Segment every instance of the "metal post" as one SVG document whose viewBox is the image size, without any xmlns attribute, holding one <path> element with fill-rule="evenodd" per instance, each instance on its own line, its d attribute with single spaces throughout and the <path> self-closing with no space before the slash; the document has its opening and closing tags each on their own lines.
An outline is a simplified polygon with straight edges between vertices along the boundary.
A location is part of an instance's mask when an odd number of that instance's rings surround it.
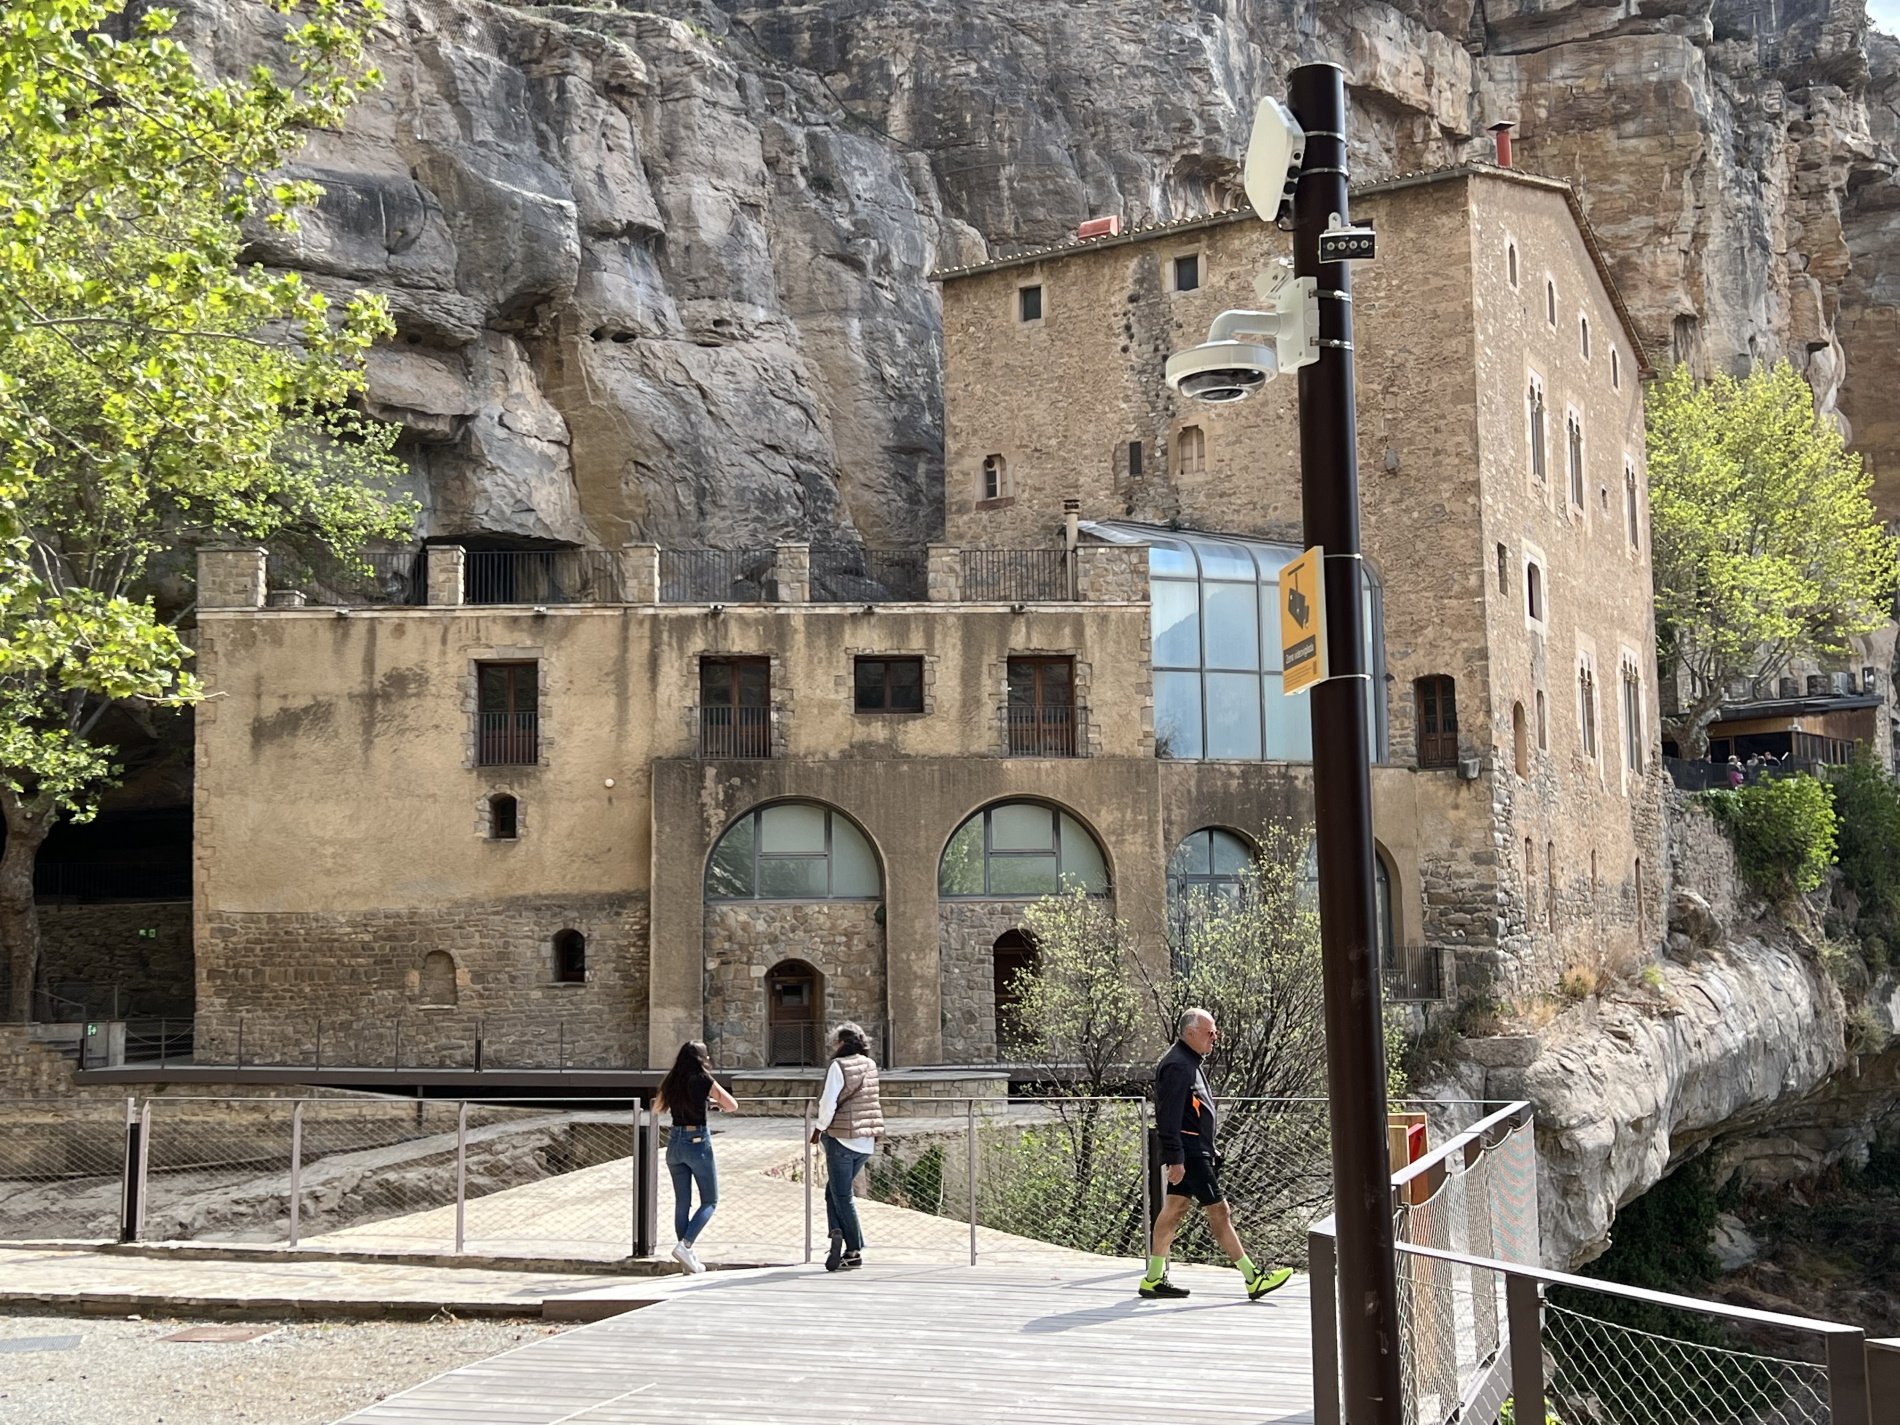
<svg viewBox="0 0 1900 1425">
<path fill-rule="evenodd" d="M 133 1241 L 144 1239 L 149 1179 L 149 1165 L 151 1130 L 150 1100 L 141 1104 L 139 1125 L 135 1195 L 135 1210 L 133 1216 Z"/>
<path fill-rule="evenodd" d="M 975 1266 L 978 1260 L 977 1159 L 978 1146 L 976 1129 L 975 1102 L 973 1098 L 966 1101 L 967 1134 L 966 1141 L 966 1167 L 969 1225 L 969 1253 L 970 1265 Z"/>
<path fill-rule="evenodd" d="M 136 1098 L 127 1097 L 125 1111 L 122 1174 L 122 1196 L 119 1241 L 125 1243 L 136 1241 L 137 1235 L 142 1183 L 139 1169 L 143 1136 Z"/>
<path fill-rule="evenodd" d="M 1544 1419 L 1546 1407 L 1543 1349 L 1541 1338 L 1542 1318 L 1542 1284 L 1535 1279 L 1507 1272 L 1505 1282 L 1509 1356 L 1515 1419 L 1528 1425 L 1536 1425 Z"/>
<path fill-rule="evenodd" d="M 1900 1339 L 1884 1339 L 1865 1342 L 1866 1366 L 1872 1425 L 1900 1425 Z"/>
<path fill-rule="evenodd" d="M 1860 1425 L 1871 1420 L 1867 1351 L 1864 1332 L 1855 1330 L 1844 1330 L 1827 1335 L 1825 1346 L 1831 1425 Z"/>
<path fill-rule="evenodd" d="M 1334 1239 L 1329 1233 L 1315 1229 L 1308 1232 L 1309 1307 L 1311 1328 L 1314 1398 L 1314 1425 L 1340 1425 L 1339 1326 L 1336 1291 L 1336 1257 Z"/>
<path fill-rule="evenodd" d="M 320 1071 L 322 1067 L 322 1021 L 320 1015 L 316 1019 L 315 1034 L 314 1067 Z"/>
<path fill-rule="evenodd" d="M 565 1045 L 565 1022 L 564 1018 L 557 1021 L 557 1040 L 558 1048 L 557 1071 L 564 1072 L 566 1066 Z"/>
<path fill-rule="evenodd" d="M 241 1013 L 238 1018 L 238 1023 L 236 1043 L 236 1067 L 242 1068 L 244 1061 L 244 1017 Z"/>
<path fill-rule="evenodd" d="M 1318 262 L 1320 234 L 1348 221 L 1345 76 L 1336 64 L 1308 64 L 1292 70 L 1288 104 L 1307 134 L 1305 154 L 1295 193 L 1295 276 L 1317 279 L 1320 358 L 1299 371 L 1299 417 L 1305 542 L 1325 548 L 1325 612 L 1331 676 L 1310 691 L 1321 929 L 1345 1412 L 1347 1425 L 1401 1425 L 1402 1402 L 1393 1221 L 1390 1213 L 1382 1018 L 1375 952 L 1368 706 L 1370 691 L 1364 648 L 1349 264 Z"/>
<path fill-rule="evenodd" d="M 814 1119 L 814 1103 L 808 1099 L 805 1106 L 803 1139 L 804 1229 L 805 1233 L 804 1260 L 809 1265 L 813 1256 L 813 1189 L 814 1155 L 812 1149 L 812 1138 Z"/>
<path fill-rule="evenodd" d="M 1144 1256 L 1153 1256 L 1153 1232 L 1155 1212 L 1151 1180 L 1152 1166 L 1147 1099 L 1138 1100 L 1138 1124 L 1140 1136 L 1140 1162 L 1142 1201 Z"/>
<path fill-rule="evenodd" d="M 456 1136 L 456 1186 L 454 1244 L 454 1254 L 459 1255 L 465 1251 L 466 1161 L 468 1103 L 463 1100 L 458 1109 Z"/>
<path fill-rule="evenodd" d="M 289 1184 L 289 1203 L 288 1246 L 295 1248 L 298 1244 L 300 1217 L 302 1130 L 304 1102 L 300 1100 L 294 1103 L 291 1130 L 291 1154 Z"/>
<path fill-rule="evenodd" d="M 160 1026 L 160 1056 L 159 1065 L 162 1070 L 166 1065 L 168 1049 L 168 1021 L 161 1017 Z"/>
<path fill-rule="evenodd" d="M 657 1115 L 649 1102 L 636 1101 L 634 1106 L 638 1151 L 636 1162 L 637 1181 L 635 1187 L 636 1216 L 633 1254 L 638 1257 L 653 1256 L 657 1250 L 659 1127 Z"/>
<path fill-rule="evenodd" d="M 400 1070 L 401 1027 L 401 1016 L 399 1011 L 394 1019 L 392 1069 Z"/>
</svg>

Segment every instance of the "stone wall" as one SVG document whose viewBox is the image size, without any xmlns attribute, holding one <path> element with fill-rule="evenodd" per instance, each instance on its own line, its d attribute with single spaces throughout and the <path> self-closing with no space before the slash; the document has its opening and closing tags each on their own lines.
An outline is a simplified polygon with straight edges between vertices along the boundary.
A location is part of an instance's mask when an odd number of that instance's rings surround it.
<svg viewBox="0 0 1900 1425">
<path fill-rule="evenodd" d="M 822 995 L 813 1045 L 821 1059 L 828 1029 L 844 1020 L 855 1020 L 865 1028 L 875 1047 L 883 1046 L 888 1011 L 884 937 L 880 903 L 841 900 L 797 903 L 732 901 L 710 903 L 705 911 L 706 994 L 705 1005 L 706 1040 L 716 1065 L 729 1069 L 762 1067 L 770 1063 L 766 974 L 783 960 L 802 960 L 818 972 Z"/>
<path fill-rule="evenodd" d="M 43 955 L 42 984 L 54 994 L 85 999 L 97 1013 L 109 1011 L 113 989 L 118 989 L 121 1014 L 130 1017 L 190 1015 L 192 1007 L 194 978 L 190 903 L 184 902 L 57 905 L 41 903 L 38 910 Z"/>
<path fill-rule="evenodd" d="M 245 1062 L 309 1063 L 321 1048 L 323 1063 L 470 1066 L 480 1038 L 486 1067 L 638 1064 L 647 1056 L 648 901 L 642 893 L 616 896 L 509 898 L 454 909 L 333 912 L 206 912 L 203 927 L 207 951 L 198 957 L 196 1047 L 201 1060 L 234 1060 L 242 1033 Z M 567 928 L 586 935 L 586 983 L 556 983 L 552 936 Z M 453 1003 L 432 1003 L 425 992 L 424 961 L 438 951 L 454 959 Z"/>
<path fill-rule="evenodd" d="M 945 1061 L 954 1064 L 994 1063 L 997 1055 L 994 965 L 993 946 L 1005 931 L 1023 929 L 1028 901 L 945 900 L 939 910 L 942 939 L 942 1006 Z"/>
</svg>

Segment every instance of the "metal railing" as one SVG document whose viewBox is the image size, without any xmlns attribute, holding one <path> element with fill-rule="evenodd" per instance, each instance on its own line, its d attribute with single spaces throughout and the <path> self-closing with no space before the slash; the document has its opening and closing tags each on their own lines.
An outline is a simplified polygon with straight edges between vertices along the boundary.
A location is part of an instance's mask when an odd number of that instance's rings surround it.
<svg viewBox="0 0 1900 1425">
<path fill-rule="evenodd" d="M 107 863 L 47 861 L 42 859 L 34 865 L 34 884 L 36 899 L 90 904 L 105 901 L 189 901 L 191 894 L 191 873 L 189 865 L 174 868 L 112 865 Z"/>
<path fill-rule="evenodd" d="M 773 602 L 777 599 L 776 550 L 770 546 L 734 549 L 662 549 L 659 554 L 660 582 L 659 600 L 663 603 L 728 603 Z"/>
<path fill-rule="evenodd" d="M 960 598 L 966 602 L 1067 602 L 1076 598 L 1074 573 L 1064 549 L 1020 550 L 990 549 L 965 549 L 960 552 Z"/>
<path fill-rule="evenodd" d="M 535 765 L 539 760 L 538 712 L 507 712 L 477 714 L 477 766 Z"/>
<path fill-rule="evenodd" d="M 1384 999 L 1391 1003 L 1435 1003 L 1448 998 L 1444 948 L 1435 946 L 1394 946 L 1380 969 Z"/>
<path fill-rule="evenodd" d="M 810 598 L 812 602 L 868 603 L 892 601 L 907 602 L 925 601 L 928 597 L 927 552 L 921 548 L 874 549 L 857 546 L 813 546 L 810 553 Z"/>
<path fill-rule="evenodd" d="M 727 707 L 702 707 L 699 711 L 699 752 L 701 757 L 711 759 L 751 759 L 768 758 L 772 755 L 771 710 L 767 708 Z"/>
<path fill-rule="evenodd" d="M 1035 757 L 1074 757 L 1088 755 L 1086 710 L 1078 706 L 1053 704 L 1030 705 L 1005 705 L 1001 710 L 1005 728 L 1006 748 L 1010 756 Z"/>
<path fill-rule="evenodd" d="M 272 590 L 293 590 L 302 594 L 307 603 L 320 606 L 422 605 L 427 602 L 427 549 L 411 549 L 396 551 L 369 551 L 347 559 L 326 552 L 298 553 L 274 550 L 266 558 L 267 587 Z"/>
<path fill-rule="evenodd" d="M 609 550 L 558 549 L 554 550 L 467 551 L 464 569 L 464 603 L 472 605 L 535 605 L 613 603 L 624 602 L 619 559 Z"/>
</svg>

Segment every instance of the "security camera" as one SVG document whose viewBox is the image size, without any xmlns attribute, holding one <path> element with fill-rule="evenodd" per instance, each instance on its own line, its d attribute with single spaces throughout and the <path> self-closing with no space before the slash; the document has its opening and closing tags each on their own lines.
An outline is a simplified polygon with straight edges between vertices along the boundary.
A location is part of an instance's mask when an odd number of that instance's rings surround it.
<svg viewBox="0 0 1900 1425">
<path fill-rule="evenodd" d="M 1244 188 L 1255 211 L 1264 222 L 1276 222 L 1290 206 L 1304 156 L 1307 133 L 1281 100 L 1264 96 L 1257 106 L 1244 167 Z"/>
<path fill-rule="evenodd" d="M 1276 304 L 1271 311 L 1232 310 L 1220 313 L 1211 324 L 1206 342 L 1168 358 L 1164 375 L 1169 386 L 1187 399 L 1210 404 L 1232 403 L 1255 393 L 1282 370 L 1293 370 L 1317 360 L 1316 286 L 1311 278 L 1272 281 L 1262 292 Z"/>
<path fill-rule="evenodd" d="M 1211 341 L 1169 358 L 1165 368 L 1166 381 L 1185 398 L 1209 404 L 1236 402 L 1256 392 L 1277 374 L 1278 366 L 1273 348 L 1251 342 L 1227 340 Z"/>
</svg>

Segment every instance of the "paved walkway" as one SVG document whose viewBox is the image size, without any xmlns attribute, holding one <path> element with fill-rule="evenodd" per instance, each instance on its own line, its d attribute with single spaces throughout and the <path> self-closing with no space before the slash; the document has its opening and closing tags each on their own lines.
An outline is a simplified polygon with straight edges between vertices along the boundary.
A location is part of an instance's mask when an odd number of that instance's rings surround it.
<svg viewBox="0 0 1900 1425">
<path fill-rule="evenodd" d="M 643 1295 L 664 1298 L 652 1305 L 458 1369 L 348 1417 L 341 1425 L 679 1425 L 833 1425 L 842 1420 L 908 1425 L 1138 1425 L 1180 1414 L 1218 1425 L 1311 1425 L 1309 1299 L 1304 1277 L 1257 1304 L 1245 1301 L 1237 1272 L 1178 1267 L 1175 1277 L 1195 1293 L 1185 1302 L 1143 1302 L 1132 1291 L 1138 1265 L 1098 1261 L 1090 1268 L 875 1267 L 839 1276 L 804 1267 L 721 1273 L 649 1283 Z"/>
<path fill-rule="evenodd" d="M 240 1316 L 248 1319 L 429 1317 L 444 1309 L 455 1316 L 594 1318 L 600 1311 L 562 1311 L 565 1299 L 603 1293 L 625 1300 L 651 1295 L 652 1278 L 340 1261 L 326 1256 L 270 1260 L 240 1256 L 221 1259 L 179 1258 L 60 1248 L 9 1247 L 0 1250 L 0 1309 L 58 1314 L 175 1314 L 189 1316 Z"/>
</svg>

